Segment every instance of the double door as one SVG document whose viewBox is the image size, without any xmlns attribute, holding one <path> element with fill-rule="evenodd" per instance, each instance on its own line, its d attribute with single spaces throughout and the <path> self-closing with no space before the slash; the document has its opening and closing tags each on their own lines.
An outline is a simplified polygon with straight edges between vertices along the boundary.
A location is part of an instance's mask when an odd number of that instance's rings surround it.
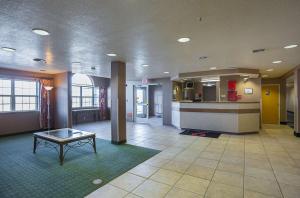
<svg viewBox="0 0 300 198">
<path fill-rule="evenodd" d="M 139 86 L 134 86 L 134 100 L 135 104 L 134 105 L 134 109 L 135 113 L 134 114 L 135 122 L 142 123 L 147 123 L 149 118 L 149 97 L 148 90 L 150 88 L 146 85 L 143 85 Z"/>
</svg>

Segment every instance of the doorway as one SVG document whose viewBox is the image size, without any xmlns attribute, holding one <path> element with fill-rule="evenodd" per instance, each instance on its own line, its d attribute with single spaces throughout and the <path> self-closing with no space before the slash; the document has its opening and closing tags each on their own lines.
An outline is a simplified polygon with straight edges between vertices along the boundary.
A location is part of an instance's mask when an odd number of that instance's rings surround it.
<svg viewBox="0 0 300 198">
<path fill-rule="evenodd" d="M 262 123 L 265 124 L 279 124 L 280 122 L 280 118 L 279 114 L 280 106 L 279 108 L 280 102 L 280 90 L 279 85 L 263 85 L 262 88 Z"/>
<path fill-rule="evenodd" d="M 134 121 L 138 123 L 147 123 L 154 126 L 159 126 L 163 125 L 163 95 L 162 86 L 158 84 L 151 84 L 147 85 L 138 85 L 134 86 Z"/>
<path fill-rule="evenodd" d="M 144 123 L 148 122 L 149 114 L 149 107 L 148 100 L 149 102 L 148 93 L 148 86 L 134 86 L 134 117 L 135 122 Z"/>
</svg>

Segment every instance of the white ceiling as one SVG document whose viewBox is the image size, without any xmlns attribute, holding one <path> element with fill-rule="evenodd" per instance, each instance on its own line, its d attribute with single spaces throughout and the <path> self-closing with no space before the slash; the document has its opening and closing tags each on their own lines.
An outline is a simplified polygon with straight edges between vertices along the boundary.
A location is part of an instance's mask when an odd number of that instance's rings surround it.
<svg viewBox="0 0 300 198">
<path fill-rule="evenodd" d="M 170 76 L 174 76 L 178 73 L 206 70 L 210 67 L 225 68 L 236 67 L 260 69 L 262 73 L 267 73 L 271 77 L 280 76 L 300 63 L 300 47 L 287 50 L 282 47 L 289 44 L 300 44 L 300 0 L 294 0 L 135 0 L 13 0 L 0 0 L 0 47 L 9 47 L 16 48 L 17 52 L 11 53 L 0 50 L 0 67 L 37 71 L 45 68 L 49 74 L 72 69 L 71 62 L 81 62 L 81 67 L 73 67 L 73 72 L 78 72 L 108 77 L 110 73 L 110 60 L 124 60 L 127 64 L 127 76 L 128 80 Z M 52 35 L 44 37 L 31 33 L 32 28 L 42 28 L 48 30 Z M 191 37 L 191 42 L 182 44 L 175 41 L 181 37 Z M 31 60 L 34 58 L 42 58 L 47 60 L 47 64 L 37 63 Z M 252 49 L 267 48 L 265 52 L 253 54 Z M 108 57 L 104 54 L 111 52 L 117 53 L 118 57 L 112 58 Z M 282 60 L 282 64 L 271 64 L 275 60 Z M 199 60 L 199 56 L 208 56 L 206 60 Z M 274 72 L 265 72 L 269 68 L 274 68 Z M 150 64 L 147 68 L 140 66 L 143 64 Z M 96 70 L 92 71 L 90 66 L 95 66 Z M 171 74 L 163 74 L 167 70 Z M 198 21 L 201 16 L 203 21 Z"/>
</svg>

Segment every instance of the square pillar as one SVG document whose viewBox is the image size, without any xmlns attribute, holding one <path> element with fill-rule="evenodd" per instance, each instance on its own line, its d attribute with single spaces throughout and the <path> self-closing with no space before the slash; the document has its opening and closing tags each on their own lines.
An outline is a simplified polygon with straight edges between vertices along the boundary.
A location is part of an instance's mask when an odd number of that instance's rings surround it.
<svg viewBox="0 0 300 198">
<path fill-rule="evenodd" d="M 295 76 L 294 81 L 295 97 L 295 101 L 294 118 L 294 132 L 295 136 L 300 137 L 300 69 L 295 69 L 295 73 L 294 71 Z"/>
<path fill-rule="evenodd" d="M 111 142 L 114 144 L 121 144 L 126 142 L 126 64 L 123 62 L 117 61 L 113 61 L 111 64 L 111 139 L 112 137 Z"/>
<path fill-rule="evenodd" d="M 50 94 L 53 94 L 55 99 L 54 112 L 54 127 L 55 129 L 64 128 L 72 128 L 72 91 L 71 93 L 72 87 L 72 73 L 70 72 L 65 72 L 63 73 L 55 74 L 54 79 L 54 91 Z"/>
</svg>

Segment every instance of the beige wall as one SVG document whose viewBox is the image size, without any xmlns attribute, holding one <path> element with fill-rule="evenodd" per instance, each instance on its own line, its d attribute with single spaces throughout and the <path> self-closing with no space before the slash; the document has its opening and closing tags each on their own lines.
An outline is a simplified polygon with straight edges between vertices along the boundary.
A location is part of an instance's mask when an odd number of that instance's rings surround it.
<svg viewBox="0 0 300 198">
<path fill-rule="evenodd" d="M 40 129 L 39 118 L 39 113 L 38 111 L 34 111 L 32 112 L 16 112 L 4 113 L 0 113 L 0 135 L 12 134 L 21 132 L 25 132 L 32 131 Z"/>
<path fill-rule="evenodd" d="M 296 68 L 294 72 L 295 74 L 294 86 L 295 88 L 295 105 L 294 124 L 295 122 L 294 126 L 295 132 L 296 132 L 298 137 L 300 136 L 300 103 L 299 105 L 300 101 L 300 68 Z"/>
<path fill-rule="evenodd" d="M 183 96 L 182 92 L 183 92 L 182 88 L 182 84 L 183 83 L 179 82 L 172 81 L 172 99 L 178 101 L 182 100 L 183 99 L 182 94 Z"/>
<path fill-rule="evenodd" d="M 221 76 L 220 79 L 220 95 L 221 101 L 227 101 L 228 81 L 231 80 L 236 80 L 237 84 L 237 86 L 236 91 L 237 89 L 237 94 L 242 96 L 240 102 L 259 102 L 261 98 L 261 78 L 249 79 L 245 83 L 243 77 L 237 76 Z M 244 91 L 245 88 L 252 88 L 253 90 L 253 94 L 245 94 Z M 221 97 L 224 96 L 226 97 Z"/>
<path fill-rule="evenodd" d="M 294 86 L 290 86 L 286 88 L 286 105 L 287 111 L 294 112 L 295 104 L 295 91 Z"/>
</svg>

